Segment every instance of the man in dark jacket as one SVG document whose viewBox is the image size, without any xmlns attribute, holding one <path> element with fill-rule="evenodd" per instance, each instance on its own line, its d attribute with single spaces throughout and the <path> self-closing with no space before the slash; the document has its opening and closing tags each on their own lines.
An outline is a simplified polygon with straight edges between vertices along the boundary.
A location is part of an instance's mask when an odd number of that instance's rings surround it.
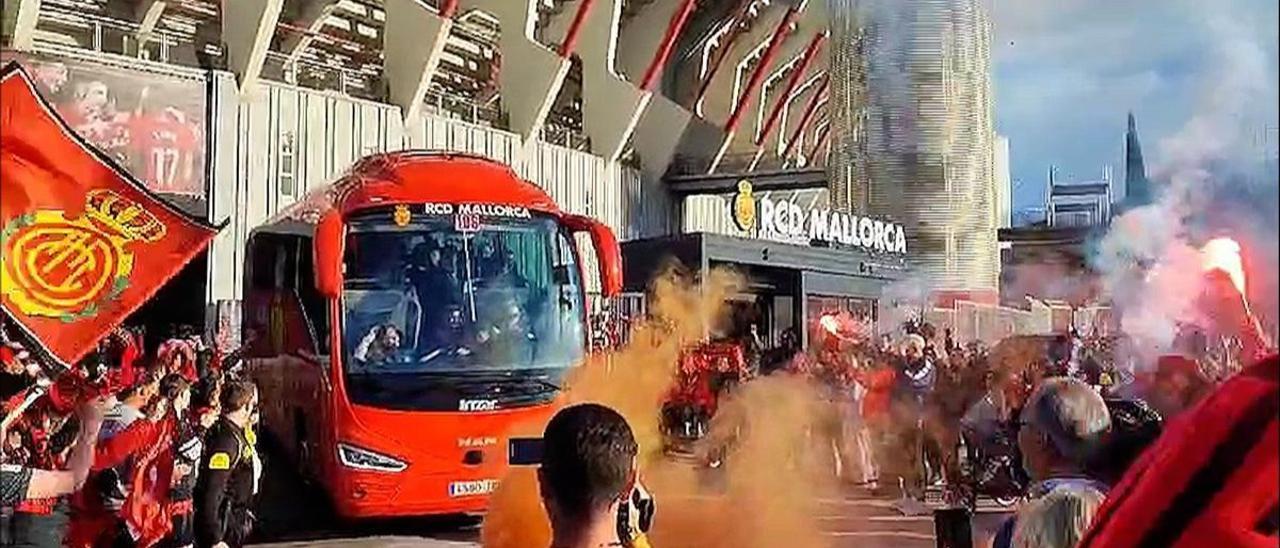
<svg viewBox="0 0 1280 548">
<path fill-rule="evenodd" d="M 253 517 L 250 509 L 255 488 L 255 449 L 248 432 L 258 401 L 257 389 L 248 382 L 232 382 L 223 388 L 221 400 L 222 416 L 208 431 L 194 494 L 196 546 L 202 548 L 228 548 L 242 546 L 246 540 L 252 527 Z"/>
<path fill-rule="evenodd" d="M 896 382 L 892 393 L 891 412 L 898 437 L 896 446 L 903 457 L 896 462 L 897 474 L 904 489 L 903 497 L 898 503 L 898 509 L 903 513 L 909 515 L 925 512 L 923 504 L 926 474 L 924 459 L 925 445 L 924 428 L 925 406 L 933 389 L 937 373 L 934 357 L 926 353 L 926 339 L 920 335 L 912 334 L 907 336 L 902 349 L 902 355 L 897 364 Z"/>
</svg>

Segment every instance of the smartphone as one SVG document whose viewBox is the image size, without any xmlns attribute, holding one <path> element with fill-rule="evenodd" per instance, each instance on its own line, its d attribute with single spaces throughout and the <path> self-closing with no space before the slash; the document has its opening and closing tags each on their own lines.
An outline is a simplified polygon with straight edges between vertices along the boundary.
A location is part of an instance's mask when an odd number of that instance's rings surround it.
<svg viewBox="0 0 1280 548">
<path fill-rule="evenodd" d="M 542 461 L 544 443 L 542 438 L 511 438 L 509 441 L 508 464 L 512 466 L 533 466 L 540 465 Z"/>
</svg>

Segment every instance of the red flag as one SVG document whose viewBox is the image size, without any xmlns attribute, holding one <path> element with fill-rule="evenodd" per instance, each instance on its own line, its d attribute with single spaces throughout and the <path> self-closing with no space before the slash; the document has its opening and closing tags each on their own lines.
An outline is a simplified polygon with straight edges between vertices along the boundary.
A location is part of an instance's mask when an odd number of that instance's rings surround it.
<svg viewBox="0 0 1280 548">
<path fill-rule="evenodd" d="M 68 364 L 78 360 L 208 245 L 218 230 L 179 210 L 154 195 L 122 167 L 77 135 L 38 93 L 28 75 L 14 62 L 0 72 L 0 280 L 0 309 L 46 349 L 51 356 Z"/>
</svg>

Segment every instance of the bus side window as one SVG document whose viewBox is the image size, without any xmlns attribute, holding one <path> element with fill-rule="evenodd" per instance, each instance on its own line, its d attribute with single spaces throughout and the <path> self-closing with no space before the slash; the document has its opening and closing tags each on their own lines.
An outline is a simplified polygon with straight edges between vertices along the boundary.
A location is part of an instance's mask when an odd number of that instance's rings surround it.
<svg viewBox="0 0 1280 548">
<path fill-rule="evenodd" d="M 279 249 L 271 236 L 266 234 L 258 234 L 253 237 L 251 245 L 249 271 L 250 287 L 255 290 L 263 290 L 276 288 L 276 283 L 274 277 L 276 273 L 276 256 Z"/>
<path fill-rule="evenodd" d="M 578 279 L 580 273 L 577 269 L 574 258 L 575 244 L 563 233 L 558 233 L 556 239 L 554 261 L 554 268 L 559 271 L 562 268 L 566 279 L 557 281 L 575 287 L 580 283 Z"/>
<path fill-rule="evenodd" d="M 314 271 L 313 250 L 310 239 L 300 238 L 298 250 L 297 275 L 297 293 L 316 339 L 317 352 L 321 355 L 329 355 L 329 337 L 330 331 L 328 309 L 326 301 L 315 287 Z"/>
</svg>

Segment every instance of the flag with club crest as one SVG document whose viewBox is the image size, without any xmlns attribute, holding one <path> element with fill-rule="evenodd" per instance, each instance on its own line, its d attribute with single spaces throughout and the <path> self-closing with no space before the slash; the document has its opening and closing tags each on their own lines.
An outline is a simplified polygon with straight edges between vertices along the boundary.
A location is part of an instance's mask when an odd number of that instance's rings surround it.
<svg viewBox="0 0 1280 548">
<path fill-rule="evenodd" d="M 28 74 L 15 61 L 0 71 L 0 311 L 50 356 L 65 365 L 72 364 L 94 349 L 99 341 L 207 247 L 219 229 L 180 210 L 153 194 L 116 162 L 75 133 L 38 92 Z"/>
</svg>

